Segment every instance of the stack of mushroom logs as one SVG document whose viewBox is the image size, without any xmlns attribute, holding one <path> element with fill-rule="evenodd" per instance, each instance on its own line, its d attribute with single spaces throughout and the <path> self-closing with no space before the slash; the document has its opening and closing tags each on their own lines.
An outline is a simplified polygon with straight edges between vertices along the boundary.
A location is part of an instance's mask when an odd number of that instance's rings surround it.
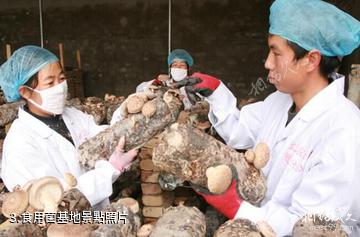
<svg viewBox="0 0 360 237">
<path fill-rule="evenodd" d="M 166 91 L 158 91 L 157 95 L 150 93 L 148 94 L 151 99 L 145 106 L 141 106 L 143 113 L 133 114 L 127 118 L 89 140 L 79 147 L 79 160 L 86 170 L 93 168 L 96 160 L 109 158 L 121 136 L 126 136 L 126 150 L 141 146 L 161 131 L 169 124 L 175 122 L 182 104 L 176 96 L 176 92 Z M 44 177 L 38 180 L 35 180 L 21 188 L 17 188 L 11 193 L 7 194 L 2 207 L 4 215 L 11 218 L 1 226 L 0 236 L 20 236 L 25 233 L 30 233 L 34 236 L 41 235 L 48 226 L 46 225 L 39 231 L 39 225 L 33 225 L 9 224 L 25 211 L 32 212 L 36 211 L 53 212 L 63 209 L 70 211 L 76 211 L 89 210 L 90 206 L 85 197 L 76 189 L 68 189 L 63 196 L 63 185 L 55 177 Z M 109 225 L 91 225 L 91 232 L 86 225 L 81 225 L 83 236 L 90 236 L 89 233 L 93 236 L 112 236 L 113 233 L 121 234 L 121 236 L 135 236 L 140 226 L 140 220 L 137 215 L 139 208 L 136 200 L 131 201 L 137 205 L 137 210 L 135 211 L 126 206 L 135 206 L 127 202 L 123 203 L 121 198 L 119 201 L 110 205 L 107 209 L 114 211 L 127 213 L 126 222 L 122 225 L 117 224 Z M 69 222 L 69 226 L 61 230 L 68 236 L 80 236 L 72 233 L 79 233 L 79 228 Z M 59 226 L 54 224 L 54 227 L 49 227 L 47 235 L 52 237 L 53 230 L 58 233 Z M 128 103 L 129 112 L 135 112 L 134 107 L 139 105 L 133 106 L 131 100 L 126 102 Z M 95 147 L 92 143 L 96 143 Z"/>
<path fill-rule="evenodd" d="M 110 95 L 106 94 L 104 99 L 97 97 L 89 97 L 81 99 L 79 98 L 73 98 L 66 101 L 66 106 L 72 106 L 80 110 L 93 116 L 95 121 L 97 124 L 108 123 L 110 122 L 113 112 L 116 110 L 125 99 L 125 98 L 121 96 L 117 97 L 118 96 Z M 16 119 L 18 112 L 18 108 L 26 103 L 24 100 L 21 100 L 16 102 L 10 103 L 6 103 L 0 104 L 0 128 L 8 130 L 8 127 L 11 125 L 12 121 Z"/>
<path fill-rule="evenodd" d="M 249 150 L 243 155 L 228 147 L 209 135 L 189 124 L 175 123 L 182 107 L 176 90 L 159 90 L 131 95 L 121 106 L 122 115 L 125 119 L 108 128 L 94 137 L 88 140 L 78 148 L 79 160 L 83 167 L 87 170 L 94 168 L 95 162 L 101 159 L 108 159 L 114 150 L 118 141 L 122 136 L 126 137 L 125 150 L 141 147 L 162 132 L 159 144 L 153 149 L 152 160 L 157 169 L 171 174 L 183 181 L 190 181 L 205 188 L 215 194 L 224 192 L 231 183 L 232 175 L 230 166 L 234 166 L 239 178 L 238 189 L 243 199 L 255 205 L 259 204 L 264 197 L 266 190 L 265 179 L 260 170 L 267 162 L 269 155 L 269 151 L 265 143 L 258 144 L 253 151 Z M 178 206 L 167 209 L 154 226 L 150 225 L 145 225 L 140 228 L 139 209 L 137 202 L 133 199 L 121 200 L 110 205 L 106 210 L 128 212 L 127 221 L 122 225 L 116 224 L 94 225 L 76 225 L 69 223 L 65 225 L 53 224 L 48 228 L 47 236 L 54 236 L 58 233 L 68 236 L 163 236 L 181 236 L 206 236 L 206 226 L 203 214 L 195 207 Z M 63 179 L 68 180 L 65 186 L 65 193 L 63 197 L 63 187 L 58 180 L 52 177 L 45 177 L 28 184 L 9 194 L 3 204 L 3 213 L 12 218 L 19 215 L 25 210 L 31 211 L 38 210 L 46 212 L 51 212 L 59 210 L 89 210 L 89 204 L 84 196 L 74 188 L 69 188 L 77 184 L 71 176 L 67 173 Z M 276 236 L 266 222 L 252 223 L 247 220 L 229 220 L 218 229 L 214 236 L 228 236 L 236 232 L 238 236 Z M 19 233 L 23 232 L 30 233 L 34 236 L 41 236 L 37 225 L 16 225 L 16 228 L 10 228 L 0 231 L 0 236 L 15 236 L 14 229 Z M 176 235 L 182 231 L 185 235 Z"/>
<path fill-rule="evenodd" d="M 246 157 L 241 153 L 239 153 L 207 134 L 195 128 L 188 124 L 183 124 L 175 123 L 168 128 L 161 135 L 160 143 L 154 148 L 153 155 L 153 161 L 155 166 L 164 171 L 174 175 L 182 181 L 190 181 L 194 184 L 207 189 L 214 194 L 219 194 L 227 190 L 233 180 L 232 167 L 234 167 L 239 178 L 238 187 L 239 192 L 243 199 L 255 205 L 259 204 L 264 197 L 266 192 L 266 183 L 264 177 L 259 169 L 265 166 L 269 158 L 269 150 L 266 144 L 260 143 L 256 146 L 254 150 L 247 150 Z M 253 224 L 256 231 L 264 236 L 275 236 L 269 226 L 265 222 Z"/>
</svg>

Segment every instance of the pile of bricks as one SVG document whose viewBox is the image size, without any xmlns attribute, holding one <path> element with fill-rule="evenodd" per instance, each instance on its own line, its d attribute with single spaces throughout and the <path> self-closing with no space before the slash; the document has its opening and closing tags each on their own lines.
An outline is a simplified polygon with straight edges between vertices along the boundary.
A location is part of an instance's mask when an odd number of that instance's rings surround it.
<svg viewBox="0 0 360 237">
<path fill-rule="evenodd" d="M 143 207 L 142 212 L 144 219 L 144 223 L 152 223 L 156 222 L 159 217 L 161 217 L 165 209 L 173 204 L 174 200 L 174 192 L 166 191 L 162 190 L 159 184 L 158 179 L 159 175 L 159 171 L 154 165 L 152 161 L 152 151 L 154 147 L 158 144 L 158 139 L 159 138 L 155 137 L 142 147 L 140 151 L 138 156 L 140 160 L 141 178 L 142 200 Z"/>
</svg>

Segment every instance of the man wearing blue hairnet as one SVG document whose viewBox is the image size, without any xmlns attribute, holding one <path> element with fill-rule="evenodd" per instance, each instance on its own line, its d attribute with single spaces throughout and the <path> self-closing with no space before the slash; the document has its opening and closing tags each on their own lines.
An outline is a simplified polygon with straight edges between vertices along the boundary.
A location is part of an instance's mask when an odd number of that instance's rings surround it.
<svg viewBox="0 0 360 237">
<path fill-rule="evenodd" d="M 318 0 L 276 0 L 272 5 L 270 11 L 270 24 L 268 40 L 269 53 L 264 66 L 269 70 L 268 81 L 275 86 L 277 91 L 268 96 L 264 101 L 245 106 L 239 111 L 236 107 L 236 99 L 220 80 L 208 75 L 198 75 L 197 81 L 191 78 L 184 83 L 189 88 L 188 93 L 199 93 L 205 95 L 210 104 L 209 119 L 218 132 L 229 146 L 238 149 L 247 149 L 253 147 L 260 142 L 265 142 L 270 147 L 270 160 L 262 170 L 267 180 L 267 193 L 259 208 L 241 198 L 236 191 L 229 189 L 221 195 L 200 194 L 212 205 L 230 218 L 247 218 L 255 222 L 266 220 L 275 231 L 277 236 L 290 236 L 294 225 L 303 215 L 311 213 L 322 214 L 330 218 L 341 220 L 343 228 L 352 236 L 360 236 L 359 226 L 360 218 L 360 111 L 353 103 L 343 96 L 344 86 L 344 76 L 334 73 L 341 57 L 349 54 L 360 45 L 360 22 L 331 4 Z M 242 181 L 234 179 L 237 183 Z"/>
<path fill-rule="evenodd" d="M 77 179 L 77 187 L 95 208 L 102 208 L 109 202 L 108 198 L 112 193 L 112 183 L 131 163 L 138 151 L 134 150 L 124 153 L 122 149 L 124 145 L 124 138 L 120 139 L 119 144 L 113 154 L 109 157 L 109 161 L 102 160 L 96 162 L 94 169 L 87 172 L 80 166 L 75 149 L 83 142 L 106 128 L 106 126 L 99 126 L 95 124 L 93 117 L 74 108 L 65 106 L 65 102 L 67 95 L 67 84 L 65 76 L 57 57 L 47 50 L 36 46 L 24 46 L 16 51 L 0 68 L 0 85 L 8 102 L 13 102 L 23 98 L 26 102 L 25 106 L 19 108 L 18 117 L 13 123 L 4 141 L 2 161 L 2 171 L 1 176 L 8 190 L 12 190 L 17 185 L 23 186 L 28 181 L 46 176 L 52 176 L 57 178 L 65 185 L 63 174 L 71 172 Z"/>
</svg>

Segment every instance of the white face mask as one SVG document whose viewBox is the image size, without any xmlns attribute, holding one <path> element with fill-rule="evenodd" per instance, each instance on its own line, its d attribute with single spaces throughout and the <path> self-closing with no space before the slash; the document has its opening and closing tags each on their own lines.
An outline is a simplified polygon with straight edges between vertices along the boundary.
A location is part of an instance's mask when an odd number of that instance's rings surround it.
<svg viewBox="0 0 360 237">
<path fill-rule="evenodd" d="M 170 71 L 172 78 L 176 81 L 180 81 L 184 79 L 187 75 L 187 69 L 179 68 L 171 68 Z"/>
<path fill-rule="evenodd" d="M 66 80 L 61 83 L 48 89 L 40 90 L 33 89 L 28 87 L 30 89 L 40 94 L 42 100 L 42 104 L 40 105 L 31 99 L 28 100 L 37 107 L 46 112 L 56 115 L 62 114 L 63 111 L 65 106 L 65 103 L 67 95 L 67 91 L 68 89 Z"/>
</svg>

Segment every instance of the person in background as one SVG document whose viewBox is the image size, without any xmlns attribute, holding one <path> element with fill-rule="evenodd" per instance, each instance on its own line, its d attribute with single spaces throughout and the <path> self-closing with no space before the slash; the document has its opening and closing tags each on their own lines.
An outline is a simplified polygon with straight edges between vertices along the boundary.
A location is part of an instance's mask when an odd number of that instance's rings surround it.
<svg viewBox="0 0 360 237">
<path fill-rule="evenodd" d="M 236 99 L 226 86 L 218 79 L 210 75 L 198 74 L 196 79 L 190 77 L 177 85 L 186 87 L 188 93 L 199 93 L 205 96 L 210 105 L 209 119 L 218 133 L 230 147 L 237 149 L 248 149 L 263 141 L 270 147 L 270 160 L 262 170 L 267 180 L 267 193 L 260 206 L 255 206 L 242 199 L 234 184 L 222 194 L 216 195 L 198 191 L 208 202 L 229 218 L 247 218 L 254 222 L 267 221 L 275 231 L 277 236 L 291 236 L 294 224 L 305 214 L 317 214 L 341 221 L 344 229 L 352 236 L 360 236 L 360 110 L 343 95 L 345 77 L 334 72 L 340 63 L 339 58 L 349 54 L 360 45 L 360 22 L 351 16 L 332 5 L 320 0 L 275 0 L 270 9 L 270 25 L 268 39 L 269 52 L 264 66 L 269 72 L 267 80 L 276 87 L 277 91 L 271 94 L 263 101 L 244 106 L 240 111 L 236 106 Z M 233 182 L 242 182 L 234 177 Z"/>
<path fill-rule="evenodd" d="M 149 81 L 143 82 L 136 87 L 136 93 L 145 91 L 152 85 L 158 86 L 159 85 L 170 85 L 175 82 L 179 82 L 181 81 L 190 75 L 190 70 L 194 63 L 194 61 L 192 57 L 186 50 L 182 49 L 174 49 L 167 58 L 167 62 L 170 76 L 165 74 L 161 74 L 155 79 Z M 191 108 L 193 102 L 190 101 L 188 97 L 183 86 L 180 90 L 182 99 L 185 109 Z M 122 120 L 124 116 L 122 114 L 120 106 L 114 113 L 112 119 L 110 123 L 112 125 L 116 122 Z"/>
<path fill-rule="evenodd" d="M 0 67 L 0 85 L 8 102 L 13 102 L 22 99 L 26 101 L 25 105 L 19 108 L 18 117 L 12 124 L 4 142 L 2 161 L 2 178 L 8 190 L 12 191 L 16 185 L 23 185 L 28 181 L 46 176 L 52 176 L 57 178 L 64 184 L 63 176 L 65 172 L 73 174 L 77 179 L 78 183 L 76 187 L 83 193 L 95 209 L 100 209 L 109 203 L 108 197 L 112 194 L 112 184 L 129 165 L 137 154 L 137 150 L 123 151 L 125 140 L 121 138 L 113 154 L 109 157 L 109 161 L 101 160 L 96 162 L 94 169 L 86 172 L 80 165 L 77 155 L 76 148 L 85 141 L 106 128 L 106 126 L 97 126 L 92 117 L 74 108 L 65 106 L 65 102 L 67 95 L 67 84 L 65 76 L 58 59 L 54 54 L 47 50 L 36 46 L 24 46 L 15 51 L 13 55 Z"/>
</svg>

